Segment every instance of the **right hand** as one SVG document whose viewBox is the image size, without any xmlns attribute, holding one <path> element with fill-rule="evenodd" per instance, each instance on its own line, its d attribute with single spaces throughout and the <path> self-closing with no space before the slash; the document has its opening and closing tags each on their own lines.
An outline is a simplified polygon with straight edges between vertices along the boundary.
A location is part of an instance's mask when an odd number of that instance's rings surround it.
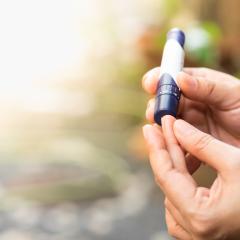
<svg viewBox="0 0 240 240">
<path fill-rule="evenodd" d="M 166 197 L 165 205 L 166 207 L 166 218 L 169 234 L 180 240 L 240 240 L 240 189 L 239 185 L 240 179 L 240 149 L 224 143 L 197 129 L 183 120 L 176 120 L 171 116 L 164 116 L 162 119 L 162 127 L 155 124 L 144 126 L 143 130 L 145 139 L 149 150 L 150 163 L 157 183 L 164 193 Z M 217 177 L 210 188 L 198 186 L 193 177 L 189 173 L 186 164 L 186 160 L 184 156 L 184 149 L 213 168 L 217 172 Z"/>
<path fill-rule="evenodd" d="M 178 84 L 182 92 L 182 96 L 180 102 L 178 117 L 183 119 L 203 131 L 210 134 L 220 140 L 235 146 L 240 147 L 240 81 L 236 78 L 230 75 L 206 68 L 187 68 L 182 72 L 180 73 L 177 79 Z M 157 85 L 160 68 L 159 67 L 153 69 L 146 74 L 143 79 L 143 87 L 149 94 L 155 94 Z M 146 118 L 151 122 L 153 122 L 154 106 L 154 98 L 149 100 L 149 103 L 146 112 Z"/>
</svg>

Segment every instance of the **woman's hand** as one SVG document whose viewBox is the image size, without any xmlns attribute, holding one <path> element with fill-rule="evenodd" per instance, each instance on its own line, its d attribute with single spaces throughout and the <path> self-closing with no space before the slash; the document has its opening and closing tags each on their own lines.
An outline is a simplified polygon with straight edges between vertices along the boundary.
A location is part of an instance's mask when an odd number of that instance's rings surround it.
<svg viewBox="0 0 240 240">
<path fill-rule="evenodd" d="M 178 117 L 183 119 L 200 129 L 210 134 L 218 139 L 235 146 L 240 146 L 240 81 L 237 79 L 227 74 L 205 68 L 185 68 L 184 72 L 180 73 L 177 79 L 178 84 L 183 94 L 180 102 L 179 113 Z M 143 86 L 146 91 L 151 94 L 155 94 L 159 75 L 160 68 L 155 68 L 146 74 L 143 79 Z M 149 121 L 153 122 L 154 102 L 154 98 L 149 101 L 148 107 L 146 112 L 146 116 Z"/>
<path fill-rule="evenodd" d="M 166 218 L 168 229 L 170 234 L 180 240 L 202 240 L 239 239 L 240 235 L 240 189 L 239 185 L 240 181 L 240 149 L 222 142 L 211 136 L 199 130 L 186 122 L 182 120 L 176 120 L 171 116 L 165 116 L 162 120 L 162 128 L 156 125 L 147 125 L 143 128 L 144 134 L 149 150 L 150 161 L 156 180 L 158 184 L 165 194 L 167 199 L 165 202 L 166 208 Z M 217 171 L 217 177 L 209 190 L 208 188 L 198 187 L 187 168 L 184 153 L 185 150 L 195 157 L 209 165 Z M 231 128 L 228 124 L 229 132 Z"/>
</svg>

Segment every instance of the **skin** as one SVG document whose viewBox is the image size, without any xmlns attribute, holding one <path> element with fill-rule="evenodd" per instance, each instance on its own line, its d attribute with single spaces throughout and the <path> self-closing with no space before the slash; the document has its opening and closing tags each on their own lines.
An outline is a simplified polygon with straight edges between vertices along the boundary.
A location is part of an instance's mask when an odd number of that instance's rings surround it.
<svg viewBox="0 0 240 240">
<path fill-rule="evenodd" d="M 143 131 L 149 150 L 150 161 L 156 181 L 166 196 L 165 204 L 166 210 L 166 218 L 169 234 L 178 239 L 185 240 L 191 239 L 196 240 L 239 239 L 240 233 L 240 160 L 240 83 L 235 77 L 208 69 L 185 69 L 185 73 L 180 73 L 177 80 L 183 94 L 180 106 L 179 116 L 185 120 L 177 120 L 171 116 L 165 116 L 162 120 L 162 128 L 155 124 L 144 125 Z M 199 167 L 200 162 L 207 164 L 217 171 L 217 177 L 210 188 L 198 187 L 191 174 Z M 155 94 L 159 69 L 157 68 L 146 75 L 143 80 L 144 89 L 151 94 Z M 154 101 L 151 99 L 146 112 L 147 120 L 153 121 Z"/>
<path fill-rule="evenodd" d="M 178 117 L 185 120 L 196 127 L 227 143 L 240 147 L 240 83 L 238 79 L 230 75 L 206 68 L 186 68 L 178 75 L 177 80 L 179 86 L 183 94 L 181 98 Z M 150 94 L 155 94 L 160 70 L 159 67 L 151 70 L 143 77 L 142 84 L 146 92 Z M 146 117 L 150 122 L 153 122 L 154 102 L 154 98 L 149 100 Z"/>
</svg>

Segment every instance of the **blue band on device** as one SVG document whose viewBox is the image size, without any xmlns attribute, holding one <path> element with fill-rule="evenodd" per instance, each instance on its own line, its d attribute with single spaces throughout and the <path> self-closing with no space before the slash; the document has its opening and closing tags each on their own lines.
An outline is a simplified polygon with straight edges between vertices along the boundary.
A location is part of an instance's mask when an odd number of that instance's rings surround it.
<svg viewBox="0 0 240 240">
<path fill-rule="evenodd" d="M 168 74 L 166 73 L 161 76 L 161 77 L 158 83 L 157 89 L 157 93 L 155 101 L 155 105 L 154 118 L 155 122 L 161 125 L 161 118 L 165 115 L 171 115 L 175 117 L 176 117 L 178 108 L 178 106 L 181 94 L 179 89 L 172 77 Z"/>
</svg>

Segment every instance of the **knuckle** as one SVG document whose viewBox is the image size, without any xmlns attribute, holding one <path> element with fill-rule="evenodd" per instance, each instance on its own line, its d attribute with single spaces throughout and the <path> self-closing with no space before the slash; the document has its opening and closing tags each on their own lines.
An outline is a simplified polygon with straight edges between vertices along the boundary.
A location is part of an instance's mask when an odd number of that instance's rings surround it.
<svg viewBox="0 0 240 240">
<path fill-rule="evenodd" d="M 215 90 L 216 85 L 215 84 L 213 81 L 208 81 L 207 87 L 207 91 L 206 91 L 208 95 L 208 96 L 212 96 Z"/>
<path fill-rule="evenodd" d="M 200 152 L 204 150 L 204 148 L 205 150 L 208 145 L 209 147 L 209 144 L 213 141 L 213 137 L 212 137 L 209 135 L 204 133 L 202 134 L 201 135 L 201 136 L 195 138 L 194 144 L 197 151 Z"/>
<path fill-rule="evenodd" d="M 142 78 L 142 87 L 146 90 L 147 90 L 146 87 L 146 80 L 148 79 L 152 79 L 152 80 L 156 78 L 158 76 L 160 69 L 159 67 L 156 67 L 150 70 L 146 73 L 145 74 Z"/>
</svg>

